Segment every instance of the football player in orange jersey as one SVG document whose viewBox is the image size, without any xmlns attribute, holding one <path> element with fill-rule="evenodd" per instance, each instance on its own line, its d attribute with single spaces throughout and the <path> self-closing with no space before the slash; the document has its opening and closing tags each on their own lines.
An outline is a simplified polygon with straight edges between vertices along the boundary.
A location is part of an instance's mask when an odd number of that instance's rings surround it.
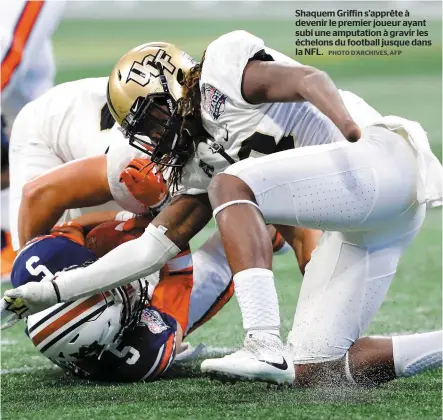
<svg viewBox="0 0 443 420">
<path fill-rule="evenodd" d="M 26 318 L 26 333 L 38 350 L 56 364 L 82 378 L 109 381 L 133 381 L 158 379 L 168 368 L 179 351 L 182 339 L 216 314 L 233 295 L 233 287 L 230 272 L 226 260 L 212 264 L 217 256 L 213 244 L 209 242 L 195 253 L 194 258 L 199 268 L 193 268 L 189 249 L 182 252 L 162 269 L 160 273 L 132 282 L 126 286 L 64 304 L 59 304 Z M 62 270 L 87 264 L 96 260 L 96 254 L 103 254 L 123 241 L 137 238 L 149 222 L 149 218 L 135 218 L 126 212 L 117 213 L 89 213 L 73 221 L 54 227 L 48 234 L 37 237 L 26 244 L 19 254 L 14 264 L 11 279 L 15 288 L 30 282 L 47 281 Z M 91 230 L 85 238 L 86 229 L 113 216 L 116 221 L 104 223 Z M 26 313 L 11 307 L 11 314 L 25 317 Z M 14 324 L 9 320 L 8 326 Z"/>
</svg>

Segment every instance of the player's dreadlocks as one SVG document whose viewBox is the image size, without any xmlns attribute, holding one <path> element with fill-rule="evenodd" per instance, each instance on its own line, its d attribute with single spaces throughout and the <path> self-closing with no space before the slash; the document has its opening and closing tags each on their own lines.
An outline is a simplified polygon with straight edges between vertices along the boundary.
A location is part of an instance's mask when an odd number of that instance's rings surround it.
<svg viewBox="0 0 443 420">
<path fill-rule="evenodd" d="M 204 63 L 206 50 L 204 52 L 201 61 L 191 68 L 189 72 L 185 75 L 183 87 L 183 96 L 180 102 L 179 107 L 179 111 L 182 117 L 185 118 L 191 116 L 200 116 L 200 108 L 201 96 L 199 87 L 199 83 L 201 74 L 201 70 Z"/>
<path fill-rule="evenodd" d="M 190 69 L 190 71 L 185 75 L 183 83 L 183 96 L 179 102 L 178 107 L 178 112 L 183 119 L 180 131 L 180 136 L 183 141 L 189 144 L 189 148 L 195 147 L 193 145 L 199 141 L 198 137 L 206 135 L 201 124 L 201 114 L 200 110 L 201 96 L 199 85 L 202 67 L 205 59 L 205 55 L 206 51 L 204 51 L 201 61 Z M 183 167 L 173 167 L 170 172 L 169 183 L 172 188 L 172 192 L 176 191 L 181 180 L 183 171 Z"/>
</svg>

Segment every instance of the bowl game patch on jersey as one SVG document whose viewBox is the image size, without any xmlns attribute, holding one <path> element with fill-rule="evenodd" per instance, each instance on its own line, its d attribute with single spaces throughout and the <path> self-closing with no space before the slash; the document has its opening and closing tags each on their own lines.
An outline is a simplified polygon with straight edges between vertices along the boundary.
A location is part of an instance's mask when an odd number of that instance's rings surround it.
<svg viewBox="0 0 443 420">
<path fill-rule="evenodd" d="M 159 334 L 166 330 L 170 328 L 164 321 L 158 312 L 152 309 L 145 308 L 141 315 L 140 322 L 146 325 L 153 334 Z"/>
<path fill-rule="evenodd" d="M 214 87 L 206 83 L 201 86 L 202 104 L 205 111 L 209 113 L 214 120 L 217 120 L 220 116 L 225 110 L 225 104 L 227 96 Z"/>
</svg>

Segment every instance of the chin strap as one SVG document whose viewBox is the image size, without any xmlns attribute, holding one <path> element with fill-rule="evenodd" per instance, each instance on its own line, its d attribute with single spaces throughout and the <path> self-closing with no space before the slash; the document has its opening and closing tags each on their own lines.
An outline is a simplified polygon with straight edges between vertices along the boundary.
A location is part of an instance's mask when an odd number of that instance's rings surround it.
<svg viewBox="0 0 443 420">
<path fill-rule="evenodd" d="M 209 146 L 211 150 L 214 154 L 217 153 L 221 155 L 229 164 L 233 164 L 237 162 L 236 160 L 235 160 L 230 156 L 226 153 L 224 148 L 221 144 L 206 138 L 206 142 Z"/>
</svg>

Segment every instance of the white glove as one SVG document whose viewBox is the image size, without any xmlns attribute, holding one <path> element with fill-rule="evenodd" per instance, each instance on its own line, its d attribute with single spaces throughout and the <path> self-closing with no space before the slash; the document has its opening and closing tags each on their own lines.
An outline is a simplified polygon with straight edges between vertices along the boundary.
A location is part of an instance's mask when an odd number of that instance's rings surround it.
<svg viewBox="0 0 443 420">
<path fill-rule="evenodd" d="M 23 305 L 29 309 L 26 315 L 34 314 L 55 305 L 58 301 L 56 291 L 52 282 L 50 281 L 44 281 L 40 282 L 30 282 L 17 288 L 8 290 L 4 294 L 6 302 L 14 302 L 14 305 L 10 305 L 6 310 L 16 312 L 13 306 L 18 306 L 22 312 L 23 310 Z M 1 308 L 3 319 L 4 304 Z"/>
<path fill-rule="evenodd" d="M 14 299 L 7 297 L 3 297 L 0 301 L 1 323 L 0 325 L 2 330 L 10 327 L 14 325 L 21 319 L 25 317 L 29 314 L 29 310 L 23 303 L 22 299 Z"/>
<path fill-rule="evenodd" d="M 185 342 L 181 344 L 178 355 L 177 353 L 174 360 L 175 363 L 179 363 L 192 361 L 198 359 L 202 354 L 206 347 L 202 342 L 195 348 L 189 343 Z"/>
</svg>

